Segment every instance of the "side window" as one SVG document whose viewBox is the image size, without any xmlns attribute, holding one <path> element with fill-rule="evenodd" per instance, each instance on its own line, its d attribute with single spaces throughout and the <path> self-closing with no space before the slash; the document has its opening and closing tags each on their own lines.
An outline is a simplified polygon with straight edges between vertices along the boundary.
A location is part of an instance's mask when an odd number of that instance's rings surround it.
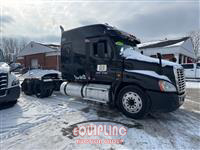
<svg viewBox="0 0 200 150">
<path fill-rule="evenodd" d="M 197 69 L 200 69 L 200 63 L 197 63 Z"/>
<path fill-rule="evenodd" d="M 108 48 L 107 43 L 107 41 L 105 40 L 104 40 L 97 42 L 93 43 L 93 56 L 101 58 L 108 58 L 109 56 Z"/>
<path fill-rule="evenodd" d="M 97 44 L 99 43 L 93 43 L 93 56 L 98 57 Z"/>
<path fill-rule="evenodd" d="M 184 64 L 182 65 L 184 69 L 193 69 L 194 68 L 193 64 Z"/>
</svg>

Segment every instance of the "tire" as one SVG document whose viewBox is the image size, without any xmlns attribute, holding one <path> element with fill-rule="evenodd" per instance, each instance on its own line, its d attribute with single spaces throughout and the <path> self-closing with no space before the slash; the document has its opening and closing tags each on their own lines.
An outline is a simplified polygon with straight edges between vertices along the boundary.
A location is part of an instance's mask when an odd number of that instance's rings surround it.
<svg viewBox="0 0 200 150">
<path fill-rule="evenodd" d="M 45 86 L 45 83 L 41 81 L 40 82 L 39 81 L 37 85 L 36 83 L 35 89 L 36 89 L 35 93 L 37 93 L 35 95 L 39 98 L 43 98 L 51 96 L 53 92 L 53 89 L 49 87 Z"/>
<path fill-rule="evenodd" d="M 47 90 L 43 84 L 41 84 L 43 83 L 39 84 L 36 90 L 36 91 L 35 95 L 39 98 L 43 98 L 47 97 L 47 96 L 46 92 L 47 94 Z"/>
<path fill-rule="evenodd" d="M 52 95 L 53 91 L 53 89 L 49 89 L 46 91 L 46 95 L 44 96 L 49 97 Z"/>
<path fill-rule="evenodd" d="M 22 84 L 21 87 L 22 85 L 22 90 L 25 94 L 30 96 L 34 94 L 33 90 L 32 86 L 33 88 L 33 81 L 28 79 L 25 79 Z"/>
<path fill-rule="evenodd" d="M 124 114 L 128 117 L 135 118 L 133 119 L 138 119 L 142 118 L 148 113 L 149 109 L 149 104 L 150 106 L 149 100 L 145 93 L 139 88 L 136 86 L 125 86 L 120 92 L 118 96 L 117 103 L 117 105 L 121 112 Z"/>
</svg>

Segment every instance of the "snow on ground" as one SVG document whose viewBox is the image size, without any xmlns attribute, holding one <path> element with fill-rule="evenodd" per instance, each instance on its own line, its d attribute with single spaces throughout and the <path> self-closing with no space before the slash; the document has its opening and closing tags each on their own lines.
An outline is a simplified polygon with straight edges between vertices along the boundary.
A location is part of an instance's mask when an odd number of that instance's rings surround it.
<svg viewBox="0 0 200 150">
<path fill-rule="evenodd" d="M 195 88 L 200 89 L 200 82 L 186 82 L 186 88 Z M 200 92 L 199 91 L 199 93 L 200 93 Z"/>
<path fill-rule="evenodd" d="M 200 145 L 200 135 L 199 124 L 200 117 L 199 113 L 188 109 L 185 105 L 180 109 L 174 112 L 165 114 L 152 114 L 141 120 L 135 120 L 126 117 L 114 109 L 110 109 L 107 107 L 87 102 L 80 99 L 76 99 L 64 96 L 59 93 L 55 93 L 53 96 L 43 99 L 38 99 L 38 98 L 21 94 L 18 104 L 11 108 L 3 110 L 0 110 L 0 136 L 1 140 L 0 145 L 0 150 L 12 149 L 16 150 L 31 149 L 48 149 L 52 150 L 63 149 L 198 149 Z M 102 136 L 80 137 L 73 137 L 71 131 L 74 126 L 73 124 L 83 121 L 87 121 L 90 120 L 108 120 L 117 121 L 126 124 L 128 131 L 126 137 L 118 136 L 114 137 L 101 135 Z M 120 139 L 118 138 L 124 139 L 124 144 L 76 144 L 76 139 Z M 91 123 L 96 125 L 101 124 L 122 126 L 119 124 L 110 123 L 106 122 L 100 123 Z"/>
<path fill-rule="evenodd" d="M 10 149 L 10 150 L 39 149 L 37 150 L 46 149 L 54 150 L 67 149 L 160 149 L 199 149 L 200 145 L 200 107 L 199 82 L 186 82 L 187 92 L 187 96 L 184 105 L 177 111 L 170 113 L 166 113 L 151 114 L 142 120 L 135 120 L 127 117 L 120 113 L 115 109 L 111 109 L 106 106 L 96 104 L 80 99 L 76 99 L 62 95 L 58 92 L 54 93 L 51 97 L 42 99 L 32 96 L 27 96 L 22 93 L 17 104 L 11 108 L 0 110 L 0 150 L 5 150 Z M 72 134 L 73 127 L 79 127 L 82 125 L 87 125 L 88 123 L 76 125 L 76 123 L 83 121 L 88 121 L 91 120 L 105 120 L 101 122 L 89 123 L 97 125 L 101 124 L 106 125 L 115 125 L 119 127 L 123 125 L 116 123 L 103 122 L 106 120 L 119 122 L 125 125 L 128 131 L 126 136 L 104 136 L 102 133 L 101 136 L 96 136 L 74 137 Z M 76 139 L 124 139 L 124 144 L 76 144 Z M 24 79 L 20 75 L 20 80 Z"/>
</svg>

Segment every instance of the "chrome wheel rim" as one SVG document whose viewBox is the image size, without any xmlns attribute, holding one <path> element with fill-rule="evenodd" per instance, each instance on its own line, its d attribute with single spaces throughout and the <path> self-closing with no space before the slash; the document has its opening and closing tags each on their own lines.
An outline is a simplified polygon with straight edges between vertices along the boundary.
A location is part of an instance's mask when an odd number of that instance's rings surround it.
<svg viewBox="0 0 200 150">
<path fill-rule="evenodd" d="M 137 93 L 133 92 L 128 92 L 124 94 L 122 98 L 122 102 L 123 106 L 127 112 L 128 111 L 130 113 L 138 113 L 142 108 L 142 100 L 141 98 Z"/>
</svg>

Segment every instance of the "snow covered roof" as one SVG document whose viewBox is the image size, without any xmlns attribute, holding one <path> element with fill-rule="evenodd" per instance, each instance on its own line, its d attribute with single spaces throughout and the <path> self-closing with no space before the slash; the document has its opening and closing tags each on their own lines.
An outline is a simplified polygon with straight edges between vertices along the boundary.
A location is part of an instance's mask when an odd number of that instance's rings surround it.
<svg viewBox="0 0 200 150">
<path fill-rule="evenodd" d="M 191 37 L 182 37 L 182 38 L 167 40 L 162 40 L 147 42 L 140 44 L 136 45 L 140 48 L 139 49 L 153 48 L 160 47 L 165 47 L 178 46 L 183 44 L 186 40 L 190 38 Z"/>
<path fill-rule="evenodd" d="M 138 43 L 137 47 L 140 47 L 138 48 L 143 47 L 150 45 L 156 44 L 162 42 L 162 40 L 159 40 L 155 41 L 150 41 L 139 44 Z"/>
<path fill-rule="evenodd" d="M 19 52 L 18 57 L 23 56 L 35 54 L 44 53 L 59 51 L 60 51 L 60 47 L 59 45 L 51 44 L 43 44 L 32 41 L 26 46 L 26 47 Z"/>
</svg>

